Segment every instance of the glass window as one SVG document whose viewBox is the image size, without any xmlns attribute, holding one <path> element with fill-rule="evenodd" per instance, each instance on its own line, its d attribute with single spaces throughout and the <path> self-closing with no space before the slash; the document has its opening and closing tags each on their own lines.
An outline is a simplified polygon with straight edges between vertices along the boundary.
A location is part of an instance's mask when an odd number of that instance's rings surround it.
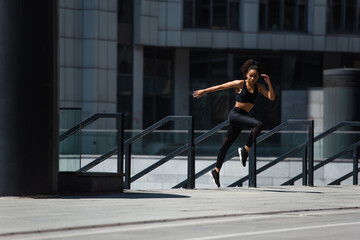
<svg viewBox="0 0 360 240">
<path fill-rule="evenodd" d="M 226 29 L 227 25 L 227 5 L 226 1 L 222 0 L 213 0 L 212 11 L 213 16 L 212 17 L 212 27 L 216 29 Z"/>
<path fill-rule="evenodd" d="M 198 0 L 196 1 L 195 2 L 195 27 L 200 28 L 206 28 L 210 27 L 210 0 Z"/>
<path fill-rule="evenodd" d="M 184 3 L 184 26 L 185 28 L 189 28 L 194 26 L 193 15 L 194 17 L 194 1 L 192 0 L 185 0 Z"/>
<path fill-rule="evenodd" d="M 143 127 L 145 128 L 165 117 L 173 114 L 173 60 L 174 54 L 172 49 L 151 47 L 144 47 L 144 85 L 143 92 L 144 90 L 143 109 Z"/>
<path fill-rule="evenodd" d="M 131 74 L 133 69 L 133 48 L 132 46 L 124 45 L 120 45 L 119 43 L 118 48 L 118 72 L 124 74 Z"/>
<path fill-rule="evenodd" d="M 291 0 L 285 0 L 284 5 L 284 30 L 288 31 L 289 30 L 294 30 L 295 28 L 295 20 L 294 16 L 296 15 L 296 8 L 295 1 Z"/>
<path fill-rule="evenodd" d="M 202 28 L 225 29 L 239 29 L 239 0 L 184 0 L 183 11 L 183 24 L 184 28 Z"/>
<path fill-rule="evenodd" d="M 278 0 L 269 0 L 268 15 L 268 25 L 270 29 L 268 30 L 271 30 L 275 31 L 280 30 L 280 1 Z"/>
<path fill-rule="evenodd" d="M 118 22 L 121 23 L 128 24 L 132 24 L 133 22 L 133 0 L 118 0 Z"/>
<path fill-rule="evenodd" d="M 360 7 L 360 1 L 354 0 L 328 0 L 327 11 L 327 29 L 329 33 L 359 33 L 360 31 L 359 24 L 360 26 L 360 13 L 359 15 Z"/>
<path fill-rule="evenodd" d="M 230 29 L 239 29 L 239 3 L 237 2 L 230 2 L 229 9 L 229 25 Z"/>
<path fill-rule="evenodd" d="M 307 32 L 307 10 L 308 0 L 261 0 L 260 3 L 259 26 L 259 30 L 272 31 L 294 31 Z"/>
<path fill-rule="evenodd" d="M 117 111 L 125 114 L 125 128 L 132 128 L 132 122 L 131 124 L 132 114 L 132 100 L 133 86 L 132 88 L 133 80 L 132 76 L 133 68 L 133 47 L 129 45 L 124 45 L 118 44 L 118 75 L 117 88 L 118 92 L 117 97 Z"/>
</svg>

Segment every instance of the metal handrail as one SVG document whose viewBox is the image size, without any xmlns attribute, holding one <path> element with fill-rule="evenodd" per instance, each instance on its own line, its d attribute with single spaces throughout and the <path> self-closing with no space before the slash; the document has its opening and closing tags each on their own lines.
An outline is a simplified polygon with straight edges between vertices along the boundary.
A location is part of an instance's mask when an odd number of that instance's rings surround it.
<svg viewBox="0 0 360 240">
<path fill-rule="evenodd" d="M 208 131 L 204 133 L 195 139 L 194 142 L 195 145 L 203 141 L 214 134 L 219 131 L 223 128 L 229 125 L 229 121 L 227 120 L 226 120 Z M 194 178 L 196 179 L 203 175 L 215 166 L 215 164 L 212 164 L 212 165 L 195 174 Z M 173 188 L 177 188 L 186 187 L 186 180 L 185 180 L 181 182 L 173 187 Z"/>
<path fill-rule="evenodd" d="M 77 172 L 85 172 L 117 153 L 117 173 L 123 173 L 123 155 L 124 149 L 123 151 L 124 141 L 124 113 L 96 113 L 72 128 L 68 130 L 59 136 L 59 143 L 82 129 L 94 122 L 100 118 L 115 118 L 117 122 L 117 146 L 108 152 L 79 169 Z"/>
<path fill-rule="evenodd" d="M 344 153 L 341 155 L 343 155 L 348 152 L 353 152 L 353 170 L 347 174 L 330 183 L 329 185 L 340 185 L 341 182 L 352 176 L 353 176 L 353 185 L 358 185 L 358 173 L 360 170 L 359 166 L 358 165 L 359 153 L 360 141 L 359 141 L 354 144 L 350 146 L 340 153 Z"/>
<path fill-rule="evenodd" d="M 314 143 L 322 139 L 340 129 L 340 128 L 352 126 L 360 126 L 360 122 L 348 121 L 344 121 L 339 123 L 322 133 L 315 137 L 314 138 Z M 313 171 L 314 171 L 333 161 L 338 158 L 347 153 L 351 151 L 353 151 L 356 156 L 355 152 L 357 148 L 357 143 L 355 143 L 344 150 L 338 153 L 319 163 L 313 167 Z M 301 176 L 303 175 L 299 174 L 294 177 L 290 179 L 286 182 L 281 185 L 293 185 L 295 181 L 299 180 Z M 357 169 L 357 163 L 354 156 L 354 167 L 352 172 L 354 176 L 353 181 L 355 186 L 357 184 L 358 180 L 357 175 L 355 178 L 355 173 Z M 329 184 L 331 185 L 335 182 L 338 182 L 338 180 L 343 178 L 344 176 L 340 178 Z M 344 180 L 346 179 L 348 178 L 344 178 Z M 359 157 L 356 158 L 357 160 Z"/>
<path fill-rule="evenodd" d="M 195 171 L 195 155 L 194 132 L 194 124 L 192 116 L 167 116 L 149 127 L 140 133 L 131 138 L 124 142 L 125 154 L 125 188 L 130 189 L 131 183 L 148 173 L 165 163 L 176 156 L 188 150 L 188 167 L 187 188 L 195 188 L 195 177 L 194 179 Z M 174 151 L 168 155 L 132 177 L 131 176 L 131 145 L 147 135 L 170 121 L 175 121 L 177 120 L 184 120 L 188 121 L 188 143 Z"/>
<path fill-rule="evenodd" d="M 272 136 L 273 135 L 286 127 L 290 124 L 312 124 L 310 123 L 314 121 L 308 120 L 294 120 L 290 119 L 285 122 L 282 123 L 276 127 L 264 134 L 258 137 L 256 141 L 257 144 Z M 205 134 L 209 133 L 211 135 L 215 133 L 221 129 L 229 124 L 229 123 L 230 122 L 226 121 L 219 125 L 200 136 L 197 138 L 201 138 L 202 140 L 206 139 Z M 214 163 L 196 173 L 195 175 L 195 179 L 196 179 L 202 176 L 207 173 L 216 166 L 216 163 Z M 238 154 L 238 153 L 237 149 L 225 156 L 224 162 L 228 161 L 236 155 Z M 243 182 L 249 179 L 249 176 L 247 176 L 230 185 L 229 187 L 233 187 L 238 185 L 241 182 Z M 283 155 L 278 158 L 285 158 L 297 152 L 306 147 L 301 145 L 301 149 L 295 152 L 290 152 Z M 172 188 L 177 188 L 184 187 L 185 183 L 185 181 L 183 181 Z M 265 165 L 264 167 L 260 168 L 261 172 L 267 169 Z M 195 144 L 199 143 L 195 139 Z"/>
<path fill-rule="evenodd" d="M 313 144 L 314 124 L 314 120 L 294 120 L 290 119 L 283 123 L 266 133 L 258 137 L 252 148 L 251 156 L 249 160 L 249 175 L 248 175 L 229 185 L 229 187 L 240 186 L 247 180 L 249 180 L 249 187 L 256 187 L 256 175 L 264 171 L 290 156 L 304 150 L 302 169 L 303 185 L 313 185 L 313 176 L 312 171 L 309 170 L 313 168 Z M 259 169 L 256 169 L 256 148 L 258 144 L 281 130 L 288 126 L 294 124 L 301 124 L 308 125 L 308 140 L 274 160 L 265 165 Z M 307 163 L 308 165 L 309 171 L 307 171 Z"/>
</svg>

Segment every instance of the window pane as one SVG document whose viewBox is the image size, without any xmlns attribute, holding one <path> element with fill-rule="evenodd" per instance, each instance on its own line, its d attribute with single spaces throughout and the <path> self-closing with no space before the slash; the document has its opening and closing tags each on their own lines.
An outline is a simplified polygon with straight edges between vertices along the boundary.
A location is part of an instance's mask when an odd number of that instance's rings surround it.
<svg viewBox="0 0 360 240">
<path fill-rule="evenodd" d="M 211 56 L 212 62 L 211 60 L 210 73 L 210 78 L 213 79 L 217 78 L 220 79 L 227 79 L 227 60 L 228 55 L 227 53 L 219 52 L 213 52 Z"/>
<path fill-rule="evenodd" d="M 226 28 L 227 24 L 226 22 L 227 16 L 226 11 L 227 13 L 226 5 L 227 7 L 227 2 L 223 0 L 213 0 L 213 7 L 212 11 L 213 15 L 212 14 L 213 19 L 212 26 L 214 28 L 218 28 L 222 29 Z"/>
<path fill-rule="evenodd" d="M 356 26 L 356 21 L 357 1 L 355 0 L 348 0 L 346 1 L 345 14 L 345 32 L 351 33 L 355 32 Z"/>
<path fill-rule="evenodd" d="M 195 3 L 196 13 L 195 11 L 196 16 L 196 20 L 195 18 L 196 24 L 195 22 L 196 27 L 198 27 L 209 28 L 210 26 L 209 17 L 210 19 L 210 7 L 209 9 L 210 4 L 210 0 L 197 0 Z"/>
<path fill-rule="evenodd" d="M 119 0 L 118 3 L 118 21 L 119 23 L 132 24 L 133 22 L 133 1 L 131 0 Z"/>
<path fill-rule="evenodd" d="M 230 29 L 239 29 L 239 4 L 236 2 L 231 2 L 229 6 L 229 12 L 230 16 L 229 17 L 230 25 Z"/>
<path fill-rule="evenodd" d="M 299 17 L 298 22 L 299 20 L 298 27 L 298 31 L 306 32 L 307 30 L 307 5 L 299 5 Z"/>
<path fill-rule="evenodd" d="M 295 1 L 291 0 L 285 0 L 284 7 L 284 30 L 296 30 L 295 27 L 295 23 L 296 11 Z"/>
<path fill-rule="evenodd" d="M 184 27 L 186 28 L 193 27 L 193 20 L 192 22 L 194 12 L 193 11 L 193 1 L 191 0 L 185 0 L 184 3 Z"/>
<path fill-rule="evenodd" d="M 133 60 L 132 56 L 133 52 L 132 46 L 122 45 L 118 45 L 118 72 L 124 74 L 132 74 L 133 64 Z"/>
<path fill-rule="evenodd" d="M 128 129 L 131 128 L 132 112 L 132 88 L 133 90 L 132 83 L 133 85 L 132 77 L 119 75 L 118 78 L 118 98 L 117 111 L 120 112 L 124 113 L 125 126 L 124 127 Z"/>
<path fill-rule="evenodd" d="M 269 0 L 268 11 L 268 24 L 269 30 L 280 30 L 280 1 L 278 0 Z"/>
<path fill-rule="evenodd" d="M 262 1 L 260 4 L 260 14 L 259 18 L 260 30 L 267 30 L 267 16 L 266 18 L 267 14 L 267 8 L 266 10 L 267 4 Z"/>
<path fill-rule="evenodd" d="M 190 56 L 190 76 L 193 78 L 203 78 L 205 79 L 209 77 L 209 72 L 208 74 L 209 68 L 209 55 L 207 51 L 191 51 Z M 207 87 L 205 85 L 200 87 L 199 88 Z"/>
<path fill-rule="evenodd" d="M 332 4 L 330 7 L 331 14 L 330 15 L 330 31 L 333 32 L 340 32 L 341 30 L 341 1 L 339 0 L 332 0 Z"/>
</svg>

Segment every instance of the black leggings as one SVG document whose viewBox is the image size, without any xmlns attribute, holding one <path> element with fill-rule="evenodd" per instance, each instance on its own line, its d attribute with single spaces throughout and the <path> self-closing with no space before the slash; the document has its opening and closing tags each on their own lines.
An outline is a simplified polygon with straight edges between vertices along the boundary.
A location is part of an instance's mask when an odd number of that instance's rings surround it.
<svg viewBox="0 0 360 240">
<path fill-rule="evenodd" d="M 229 125 L 226 136 L 220 149 L 217 158 L 216 168 L 221 169 L 223 163 L 227 152 L 235 140 L 239 135 L 244 127 L 252 129 L 250 133 L 247 141 L 246 146 L 250 148 L 256 139 L 262 129 L 263 125 L 262 123 L 254 118 L 247 116 L 248 113 L 240 108 L 235 107 L 229 112 L 228 117 L 230 125 Z"/>
</svg>

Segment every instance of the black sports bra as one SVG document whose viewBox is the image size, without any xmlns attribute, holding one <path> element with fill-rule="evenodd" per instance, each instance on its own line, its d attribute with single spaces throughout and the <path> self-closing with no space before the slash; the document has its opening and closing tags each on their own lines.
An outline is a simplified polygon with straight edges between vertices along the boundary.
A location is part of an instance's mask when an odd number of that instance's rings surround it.
<svg viewBox="0 0 360 240">
<path fill-rule="evenodd" d="M 258 89 L 256 83 L 255 85 L 254 92 L 252 93 L 248 91 L 246 85 L 246 81 L 244 80 L 243 88 L 242 89 L 240 93 L 236 94 L 236 101 L 242 103 L 250 103 L 254 104 L 255 101 L 258 95 Z"/>
</svg>

